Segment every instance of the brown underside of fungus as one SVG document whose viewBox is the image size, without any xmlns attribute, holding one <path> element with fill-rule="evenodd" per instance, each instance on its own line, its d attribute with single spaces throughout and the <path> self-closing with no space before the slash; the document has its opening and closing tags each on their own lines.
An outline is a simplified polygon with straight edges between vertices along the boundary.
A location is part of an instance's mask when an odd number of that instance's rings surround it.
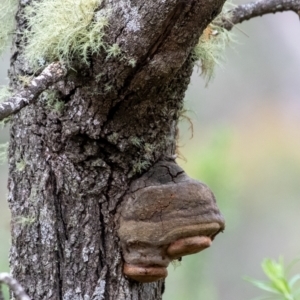
<svg viewBox="0 0 300 300">
<path fill-rule="evenodd" d="M 119 226 L 118 233 L 121 241 L 123 256 L 125 261 L 123 271 L 131 279 L 141 282 L 151 282 L 167 277 L 167 267 L 170 262 L 183 256 L 199 252 L 210 246 L 215 236 L 224 229 L 224 219 L 217 206 L 214 195 L 206 185 L 189 177 L 175 162 L 162 161 L 157 163 L 146 173 L 140 178 L 134 181 L 131 186 L 130 191 L 125 197 L 119 212 Z"/>
</svg>

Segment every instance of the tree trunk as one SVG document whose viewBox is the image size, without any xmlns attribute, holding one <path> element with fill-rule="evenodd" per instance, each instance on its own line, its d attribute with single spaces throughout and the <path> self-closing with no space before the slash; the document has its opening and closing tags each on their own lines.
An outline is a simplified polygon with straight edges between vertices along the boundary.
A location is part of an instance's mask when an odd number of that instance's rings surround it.
<svg viewBox="0 0 300 300">
<path fill-rule="evenodd" d="M 89 66 L 79 66 L 75 72 L 71 70 L 65 80 L 57 84 L 53 89 L 42 95 L 36 103 L 25 108 L 13 117 L 10 133 L 8 199 L 12 215 L 12 242 L 10 260 L 13 276 L 18 279 L 32 299 L 74 300 L 79 299 L 139 299 L 144 300 L 161 299 L 164 288 L 163 280 L 153 283 L 142 284 L 128 279 L 121 274 L 123 263 L 117 229 L 116 212 L 132 181 L 137 178 L 159 160 L 168 160 L 174 156 L 176 148 L 176 127 L 183 104 L 183 100 L 193 68 L 192 50 L 204 29 L 219 12 L 224 1 L 188 0 L 147 1 L 143 0 L 121 1 L 105 0 L 100 6 L 104 12 L 110 10 L 109 26 L 106 31 L 106 44 L 119 44 L 123 57 L 108 57 L 103 51 L 91 56 Z M 20 75 L 33 75 L 22 55 L 24 41 L 17 35 L 12 55 L 10 74 L 12 88 L 17 89 L 21 86 Z M 24 30 L 23 10 L 31 1 L 20 1 L 17 17 L 17 32 Z"/>
</svg>

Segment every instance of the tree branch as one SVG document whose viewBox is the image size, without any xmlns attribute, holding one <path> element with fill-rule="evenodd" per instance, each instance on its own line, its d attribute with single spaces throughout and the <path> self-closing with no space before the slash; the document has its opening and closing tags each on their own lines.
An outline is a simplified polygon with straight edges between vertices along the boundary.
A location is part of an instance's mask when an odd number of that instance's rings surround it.
<svg viewBox="0 0 300 300">
<path fill-rule="evenodd" d="M 255 17 L 262 16 L 266 14 L 281 12 L 288 11 L 293 11 L 300 16 L 300 0 L 258 0 L 260 1 L 253 2 L 246 4 L 240 5 L 228 12 L 220 16 L 214 24 L 222 27 L 230 31 L 235 25 L 247 20 L 251 19 Z"/>
<path fill-rule="evenodd" d="M 35 78 L 25 87 L 21 91 L 0 104 L 0 121 L 7 117 L 18 112 L 22 108 L 34 102 L 40 94 L 44 91 L 50 86 L 62 79 L 67 73 L 66 69 L 60 63 L 56 62 L 52 63 L 44 69 L 40 75 Z"/>
<path fill-rule="evenodd" d="M 0 273 L 0 283 L 3 283 L 9 286 L 9 287 L 14 294 L 15 298 L 18 300 L 30 300 L 29 296 L 26 294 L 23 288 L 18 282 L 17 280 L 13 278 L 10 274 L 6 273 Z"/>
</svg>

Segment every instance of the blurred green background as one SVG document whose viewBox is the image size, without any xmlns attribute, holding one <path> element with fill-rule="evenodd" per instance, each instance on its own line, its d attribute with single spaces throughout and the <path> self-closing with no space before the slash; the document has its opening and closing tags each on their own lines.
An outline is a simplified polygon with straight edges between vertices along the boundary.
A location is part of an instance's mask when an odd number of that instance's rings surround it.
<svg viewBox="0 0 300 300">
<path fill-rule="evenodd" d="M 260 291 L 241 278 L 246 275 L 260 279 L 264 278 L 260 266 L 265 257 L 277 258 L 282 254 L 287 262 L 300 255 L 300 54 L 300 29 L 299 18 L 293 13 L 285 13 L 255 19 L 239 26 L 248 36 L 235 29 L 237 42 L 227 52 L 227 61 L 221 68 L 217 68 L 215 78 L 206 89 L 205 84 L 196 68 L 186 95 L 186 108 L 190 111 L 188 115 L 192 120 L 194 128 L 194 136 L 190 140 L 191 132 L 189 122 L 182 120 L 180 132 L 180 151 L 185 159 L 178 159 L 178 163 L 182 165 L 189 175 L 207 183 L 215 193 L 220 208 L 226 219 L 226 230 L 216 238 L 211 248 L 201 253 L 188 257 L 184 257 L 182 263 L 169 266 L 169 275 L 166 281 L 166 289 L 164 300 L 245 300 L 260 295 Z M 0 170 L 1 195 L 0 200 L 0 271 L 8 271 L 10 216 L 6 201 L 7 165 L 3 165 Z M 6 84 L 6 71 L 8 67 L 8 54 L 0 60 L 0 84 Z M 5 142 L 8 138 L 8 129 L 3 129 L 0 135 L 0 143 Z M 300 272 L 300 266 L 295 266 L 296 271 Z"/>
</svg>

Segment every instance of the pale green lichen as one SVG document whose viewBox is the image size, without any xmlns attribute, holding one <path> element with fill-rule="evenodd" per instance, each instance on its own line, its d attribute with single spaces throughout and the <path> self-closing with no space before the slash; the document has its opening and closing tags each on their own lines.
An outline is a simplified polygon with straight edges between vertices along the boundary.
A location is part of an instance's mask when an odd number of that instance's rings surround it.
<svg viewBox="0 0 300 300">
<path fill-rule="evenodd" d="M 2 54 L 8 45 L 14 32 L 15 22 L 14 14 L 16 13 L 18 1 L 16 0 L 1 0 L 0 17 L 0 55 Z"/>
<path fill-rule="evenodd" d="M 34 202 L 36 202 L 38 198 L 38 194 L 39 192 L 36 186 L 32 186 L 29 198 L 29 201 Z"/>
<path fill-rule="evenodd" d="M 44 92 L 43 92 L 40 98 L 40 100 L 41 102 L 46 104 L 47 108 L 56 112 L 60 113 L 64 110 L 65 104 L 65 102 L 61 100 L 57 92 L 57 91 L 52 90 L 48 90 Z"/>
<path fill-rule="evenodd" d="M 8 151 L 8 147 L 9 145 L 7 141 L 6 143 L 4 143 L 0 144 L 0 165 L 5 163 L 6 161 L 7 163 Z"/>
<path fill-rule="evenodd" d="M 23 159 L 19 161 L 16 163 L 16 169 L 21 172 L 25 169 L 26 165 L 25 159 L 24 161 Z"/>
<path fill-rule="evenodd" d="M 45 91 L 41 94 L 41 95 L 39 99 L 40 102 L 45 103 L 49 103 L 47 102 L 51 103 L 54 102 L 57 98 L 57 91 L 53 90 L 47 90 Z"/>
<path fill-rule="evenodd" d="M 112 84 L 106 83 L 104 87 L 104 91 L 106 92 L 110 92 L 113 88 L 113 86 L 111 85 Z"/>
<path fill-rule="evenodd" d="M 115 57 L 120 55 L 121 53 L 121 49 L 118 44 L 114 44 L 110 46 L 109 46 L 106 51 L 107 53 L 107 58 L 111 57 Z"/>
<path fill-rule="evenodd" d="M 224 55 L 225 50 L 230 42 L 234 42 L 233 34 L 229 31 L 215 24 L 219 24 L 219 19 L 222 14 L 222 17 L 226 16 L 230 17 L 230 8 L 228 8 L 233 6 L 230 2 L 226 2 L 226 4 L 223 8 L 222 12 L 203 32 L 200 38 L 198 43 L 194 49 L 194 58 L 196 62 L 200 61 L 201 74 L 205 79 L 207 84 L 213 77 L 214 75 L 215 66 L 221 64 L 225 60 Z"/>
<path fill-rule="evenodd" d="M 61 101 L 57 99 L 52 105 L 52 106 L 54 110 L 55 111 L 60 113 L 63 112 L 63 111 L 65 107 L 65 102 L 63 101 Z"/>
<path fill-rule="evenodd" d="M 29 217 L 19 216 L 17 217 L 16 217 L 15 221 L 17 222 L 15 223 L 22 225 L 22 226 L 29 225 L 33 224 L 36 220 L 36 218 L 34 217 Z"/>
<path fill-rule="evenodd" d="M 149 153 L 152 154 L 156 147 L 153 145 L 149 143 L 145 143 L 144 148 L 145 152 L 149 154 Z"/>
<path fill-rule="evenodd" d="M 93 167 L 101 167 L 106 168 L 107 166 L 107 165 L 104 160 L 100 159 L 102 158 L 98 158 L 94 160 L 92 160 L 90 165 Z"/>
<path fill-rule="evenodd" d="M 8 99 L 12 94 L 8 86 L 1 86 L 0 89 L 0 102 L 2 102 Z"/>
<path fill-rule="evenodd" d="M 27 87 L 30 83 L 33 77 L 31 76 L 25 76 L 19 75 L 18 78 L 21 84 L 25 87 Z"/>
<path fill-rule="evenodd" d="M 96 82 L 100 82 L 101 79 L 104 74 L 105 73 L 100 72 L 102 73 L 97 74 L 95 77 Z"/>
<path fill-rule="evenodd" d="M 136 66 L 137 62 L 135 59 L 132 58 L 128 60 L 128 64 L 132 67 L 134 68 Z"/>
<path fill-rule="evenodd" d="M 118 140 L 119 136 L 119 134 L 115 132 L 113 133 L 107 137 L 108 141 L 113 144 L 116 144 Z"/>
<path fill-rule="evenodd" d="M 140 138 L 136 136 L 133 136 L 129 138 L 129 142 L 133 145 L 138 148 L 141 148 L 143 144 L 144 141 L 143 138 Z"/>
<path fill-rule="evenodd" d="M 148 169 L 151 165 L 152 164 L 148 161 L 146 160 L 142 161 L 144 160 L 137 160 L 139 161 L 135 161 L 132 166 L 132 170 L 133 174 L 141 173 L 144 170 Z"/>
<path fill-rule="evenodd" d="M 174 259 L 176 260 L 172 260 L 171 262 L 174 268 L 174 270 L 179 267 L 181 266 L 181 259 Z"/>
<path fill-rule="evenodd" d="M 37 67 L 46 61 L 51 62 L 57 60 L 61 61 L 70 66 L 73 59 L 78 59 L 87 64 L 90 56 L 105 47 L 103 40 L 105 27 L 109 24 L 107 18 L 99 13 L 95 13 L 101 2 L 100 0 L 44 0 L 33 2 L 25 11 L 25 16 L 28 21 L 28 27 L 24 34 L 26 42 L 25 53 L 25 57 L 30 65 Z"/>
<path fill-rule="evenodd" d="M 10 120 L 11 122 L 11 117 L 9 117 L 11 116 L 7 117 L 1 120 L 0 123 L 0 128 L 4 129 L 3 128 L 8 124 L 9 124 Z"/>
</svg>

